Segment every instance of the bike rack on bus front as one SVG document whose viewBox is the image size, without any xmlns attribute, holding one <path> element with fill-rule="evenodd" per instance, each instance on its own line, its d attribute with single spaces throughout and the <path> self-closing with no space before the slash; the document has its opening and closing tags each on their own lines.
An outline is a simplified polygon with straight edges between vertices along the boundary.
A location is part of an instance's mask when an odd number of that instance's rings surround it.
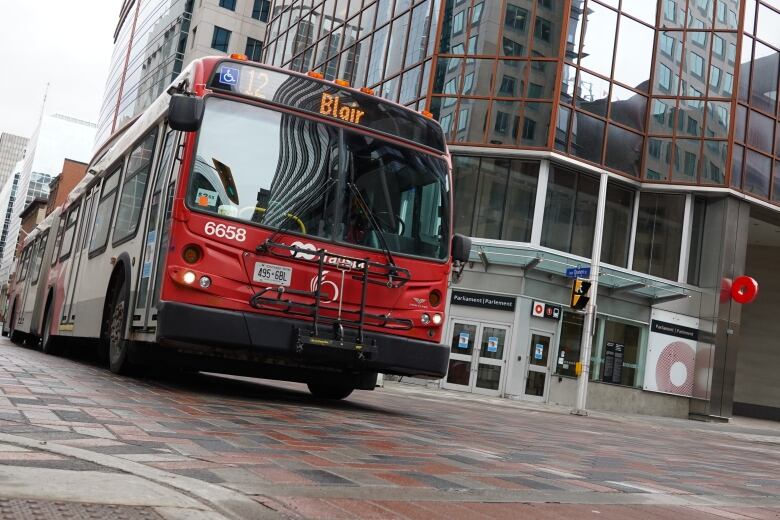
<svg viewBox="0 0 780 520">
<path fill-rule="evenodd" d="M 274 287 L 265 287 L 251 297 L 249 303 L 253 308 L 276 311 L 311 318 L 313 331 L 298 328 L 295 347 L 300 354 L 307 345 L 333 348 L 338 350 L 356 352 L 358 359 L 370 358 L 376 351 L 375 341 L 365 343 L 364 329 L 366 325 L 394 330 L 410 330 L 413 326 L 411 319 L 391 317 L 387 314 L 374 314 L 366 311 L 367 288 L 369 284 L 382 285 L 390 289 L 400 288 L 410 280 L 411 276 L 407 269 L 388 264 L 331 253 L 323 249 L 315 251 L 281 243 L 267 241 L 257 247 L 257 254 L 267 254 L 281 259 L 316 264 L 318 268 L 316 280 L 323 280 L 324 268 L 334 265 L 349 274 L 350 278 L 361 283 L 361 299 L 357 309 L 344 307 L 341 303 L 337 306 L 328 306 L 322 297 L 321 283 L 315 283 L 312 291 Z M 323 337 L 322 325 L 331 325 L 332 337 Z M 345 335 L 344 327 L 358 331 L 354 340 Z M 311 299 L 311 303 L 287 297 Z"/>
</svg>

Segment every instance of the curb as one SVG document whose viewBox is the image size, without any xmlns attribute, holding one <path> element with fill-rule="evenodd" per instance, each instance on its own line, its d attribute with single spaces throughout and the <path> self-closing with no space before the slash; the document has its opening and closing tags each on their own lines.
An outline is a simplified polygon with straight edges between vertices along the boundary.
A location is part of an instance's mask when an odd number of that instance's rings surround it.
<svg viewBox="0 0 780 520">
<path fill-rule="evenodd" d="M 6 443 L 48 452 L 90 462 L 97 465 L 121 471 L 185 493 L 203 502 L 225 517 L 238 519 L 249 518 L 264 520 L 286 520 L 287 517 L 234 490 L 185 476 L 172 473 L 135 462 L 83 449 L 50 442 L 37 440 L 0 432 L 0 442 Z"/>
</svg>

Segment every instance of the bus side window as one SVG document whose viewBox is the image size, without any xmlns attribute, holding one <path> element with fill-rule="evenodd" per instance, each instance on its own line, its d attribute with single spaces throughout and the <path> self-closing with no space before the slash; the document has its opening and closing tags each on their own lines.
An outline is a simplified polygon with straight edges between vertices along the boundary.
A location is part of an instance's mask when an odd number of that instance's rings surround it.
<svg viewBox="0 0 780 520">
<path fill-rule="evenodd" d="M 157 134 L 156 128 L 134 148 L 129 157 L 121 196 L 117 212 L 117 219 L 114 227 L 113 244 L 115 245 L 122 241 L 134 237 L 137 230 L 153 160 Z"/>
<path fill-rule="evenodd" d="M 39 279 L 42 263 L 43 258 L 46 248 L 49 231 L 45 231 L 41 236 L 39 240 L 39 244 L 35 260 L 32 267 L 31 274 L 32 278 L 31 285 L 36 285 Z"/>
<path fill-rule="evenodd" d="M 22 258 L 19 265 L 19 274 L 18 281 L 20 282 L 25 280 L 28 263 L 29 258 L 31 250 L 33 246 L 29 245 L 24 251 L 21 258 Z"/>
<path fill-rule="evenodd" d="M 61 246 L 60 259 L 63 260 L 70 256 L 78 215 L 81 204 L 78 201 L 70 210 L 64 225 L 64 231 Z"/>
<path fill-rule="evenodd" d="M 112 173 L 107 176 L 103 183 L 100 199 L 96 213 L 96 219 L 93 227 L 89 250 L 89 255 L 93 256 L 103 251 L 106 245 L 111 224 L 119 181 L 120 173 L 122 167 L 120 163 Z"/>
<path fill-rule="evenodd" d="M 60 214 L 59 219 L 59 224 L 54 246 L 51 265 L 55 266 L 59 259 L 59 251 L 64 231 L 66 214 Z"/>
</svg>

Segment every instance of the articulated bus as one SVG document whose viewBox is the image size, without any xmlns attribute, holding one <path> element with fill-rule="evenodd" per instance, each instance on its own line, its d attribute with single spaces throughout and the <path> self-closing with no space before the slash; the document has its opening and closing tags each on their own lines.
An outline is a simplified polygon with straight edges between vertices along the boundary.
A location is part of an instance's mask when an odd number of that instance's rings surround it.
<svg viewBox="0 0 780 520">
<path fill-rule="evenodd" d="M 167 363 L 184 369 L 232 373 L 307 383 L 314 396 L 341 399 L 356 389 L 373 389 L 378 373 L 440 378 L 446 373 L 449 347 L 441 343 L 447 290 L 452 269 L 468 259 L 470 240 L 452 233 L 451 182 L 448 153 L 441 127 L 429 117 L 374 96 L 371 91 L 325 80 L 317 73 L 299 74 L 256 64 L 239 55 L 228 58 L 212 57 L 195 60 L 147 110 L 115 134 L 90 163 L 88 173 L 64 205 L 27 238 L 9 297 L 5 334 L 39 343 L 45 352 L 54 353 L 66 343 L 72 348 L 92 343 L 100 346 L 112 371 L 120 374 L 147 363 Z"/>
</svg>

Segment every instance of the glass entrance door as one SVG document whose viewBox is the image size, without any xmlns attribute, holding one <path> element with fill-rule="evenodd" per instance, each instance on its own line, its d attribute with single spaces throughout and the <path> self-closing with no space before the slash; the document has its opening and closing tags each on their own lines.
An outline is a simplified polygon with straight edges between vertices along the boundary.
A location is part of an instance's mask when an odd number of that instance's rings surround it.
<svg viewBox="0 0 780 520">
<path fill-rule="evenodd" d="M 496 396 L 502 394 L 506 347 L 510 334 L 510 328 L 505 326 L 454 319 L 451 326 L 451 347 L 448 373 L 443 386 L 446 388 Z"/>
<path fill-rule="evenodd" d="M 547 398 L 547 390 L 549 386 L 549 381 L 550 371 L 549 366 L 551 345 L 553 345 L 553 338 L 551 334 L 538 331 L 530 330 L 530 344 L 528 352 L 528 360 L 524 396 L 526 400 L 544 402 Z"/>
</svg>

